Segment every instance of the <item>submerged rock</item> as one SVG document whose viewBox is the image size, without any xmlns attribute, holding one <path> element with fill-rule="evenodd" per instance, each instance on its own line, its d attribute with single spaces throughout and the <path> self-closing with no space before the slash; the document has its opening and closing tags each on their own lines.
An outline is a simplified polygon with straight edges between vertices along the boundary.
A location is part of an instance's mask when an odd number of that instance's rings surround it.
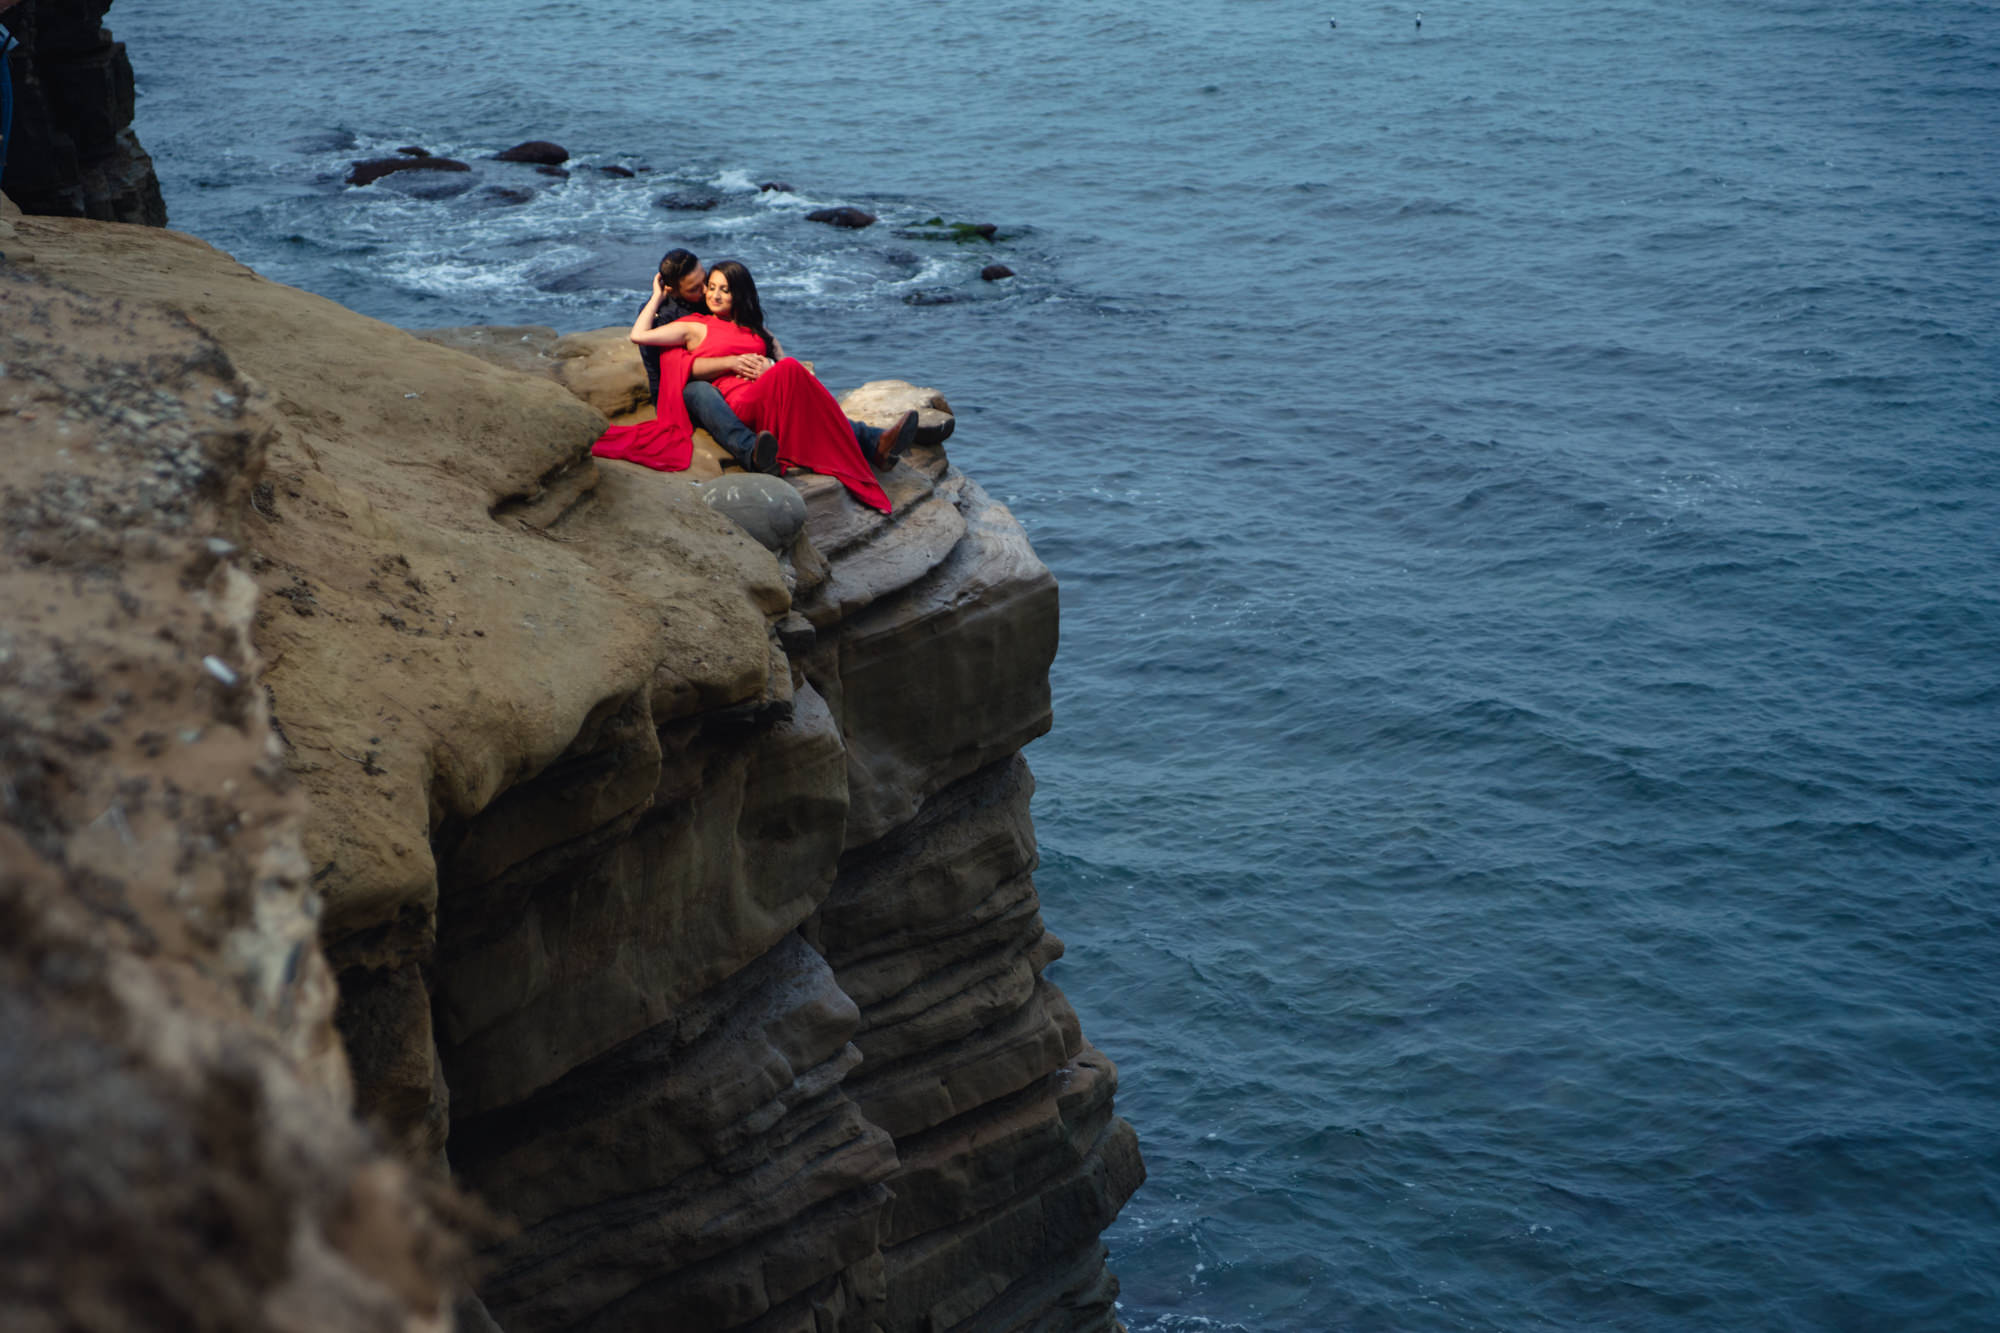
<svg viewBox="0 0 2000 1333">
<path fill-rule="evenodd" d="M 1003 264 L 996 263 L 985 266 L 980 272 L 980 276 L 983 280 L 991 282 L 1015 276 L 1014 271 L 1010 268 Z"/>
<path fill-rule="evenodd" d="M 836 207 L 812 211 L 807 214 L 807 220 L 851 229 L 860 229 L 874 224 L 877 220 L 876 216 L 854 207 Z"/>
<path fill-rule="evenodd" d="M 466 173 L 471 171 L 469 164 L 453 159 L 427 156 L 422 158 L 406 157 L 374 159 L 354 162 L 345 180 L 349 186 L 364 186 L 392 174 L 415 171 L 449 173 Z"/>
<path fill-rule="evenodd" d="M 358 137 L 351 130 L 335 129 L 297 136 L 286 141 L 286 146 L 303 153 L 320 152 L 345 152 L 358 147 Z"/>
<path fill-rule="evenodd" d="M 569 160 L 570 154 L 564 147 L 549 141 L 527 141 L 493 155 L 497 160 L 511 162 L 547 165 L 561 165 Z"/>
<path fill-rule="evenodd" d="M 718 206 L 720 200 L 713 195 L 674 192 L 657 196 L 653 202 L 655 207 L 672 211 L 708 211 Z"/>
<path fill-rule="evenodd" d="M 1002 239 L 995 224 L 958 222 L 946 224 L 942 218 L 934 216 L 915 227 L 899 231 L 897 235 L 909 239 L 948 241 L 961 244 L 974 241 L 993 242 Z"/>
<path fill-rule="evenodd" d="M 441 200 L 459 196 L 473 189 L 478 177 L 468 174 L 446 174 L 435 175 L 409 174 L 395 175 L 380 183 L 380 188 L 394 191 L 411 198 L 427 200 Z"/>
</svg>

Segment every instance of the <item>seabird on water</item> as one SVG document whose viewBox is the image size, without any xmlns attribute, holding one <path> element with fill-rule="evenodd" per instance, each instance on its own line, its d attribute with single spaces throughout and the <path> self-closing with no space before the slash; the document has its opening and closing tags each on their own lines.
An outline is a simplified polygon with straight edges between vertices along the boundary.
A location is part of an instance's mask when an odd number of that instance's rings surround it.
<svg viewBox="0 0 2000 1333">
<path fill-rule="evenodd" d="M 1422 11 L 1416 11 L 1415 20 L 1415 27 L 1420 30 L 1422 26 Z"/>
</svg>

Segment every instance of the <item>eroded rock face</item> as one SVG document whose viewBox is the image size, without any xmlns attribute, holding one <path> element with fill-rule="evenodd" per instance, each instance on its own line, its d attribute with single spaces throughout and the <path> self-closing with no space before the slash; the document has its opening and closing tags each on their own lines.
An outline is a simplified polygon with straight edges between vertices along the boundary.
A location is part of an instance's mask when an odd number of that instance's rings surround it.
<svg viewBox="0 0 2000 1333">
<path fill-rule="evenodd" d="M 315 939 L 318 911 L 300 838 L 307 809 L 271 727 L 252 630 L 257 588 L 246 570 L 243 513 L 274 429 L 265 405 L 222 348 L 183 316 L 143 302 L 112 302 L 10 269 L 0 271 L 0 510 L 0 599 L 0 770 L 0 1181 L 0 1325 L 12 1329 L 442 1329 L 454 1294 L 453 1242 L 409 1177 L 347 1114 L 348 1069 L 333 1027 L 334 983 Z"/>
<path fill-rule="evenodd" d="M 1063 947 L 1042 925 L 1032 879 L 1036 848 L 1027 806 L 1033 783 L 1017 754 L 988 766 L 932 797 L 915 820 L 845 858 L 835 887 L 807 930 L 861 1010 L 854 1041 L 864 1060 L 846 1085 L 865 1115 L 895 1135 L 900 1166 L 887 1182 L 895 1200 L 883 1237 L 890 1304 L 883 1327 L 901 1329 L 972 1327 L 1113 1328 L 1112 1297 L 1096 1238 L 1144 1178 L 1135 1136 L 1112 1112 L 1115 1067 L 1083 1039 L 1073 1011 L 1039 973 Z"/>
<path fill-rule="evenodd" d="M 1039 919 L 1023 745 L 1047 728 L 1057 589 L 1009 515 L 933 448 L 915 450 L 883 477 L 895 511 L 877 515 L 826 478 L 794 476 L 805 526 L 775 555 L 703 502 L 690 479 L 588 458 L 605 417 L 564 384 L 553 332 L 457 330 L 427 343 L 260 278 L 184 236 L 28 218 L 18 224 L 39 270 L 215 349 L 256 446 L 188 428 L 220 457 L 190 483 L 202 517 L 164 558 L 160 596 L 206 577 L 202 648 L 237 679 L 194 676 L 187 699 L 226 709 L 273 807 L 275 903 L 321 903 L 318 949 L 295 918 L 243 917 L 297 953 L 190 944 L 195 971 L 229 978 L 218 1035 L 266 1050 L 270 1134 L 318 1116 L 336 1128 L 278 1192 L 318 1225 L 314 1272 L 343 1261 L 414 1318 L 450 1300 L 445 1242 L 402 1166 L 384 1160 L 341 1104 L 350 1066 L 356 1110 L 417 1172 L 456 1179 L 516 1229 L 485 1247 L 484 1308 L 502 1330 L 699 1328 L 759 1330 L 1110 1329 L 1115 1323 L 1099 1234 L 1143 1174 L 1131 1132 L 1111 1111 L 1115 1075 L 1041 971 L 1061 950 Z M 585 392 L 610 404 L 645 384 L 636 358 L 607 345 Z M 406 1219 L 374 1269 L 340 1248 L 356 1217 Z M 915 397 L 949 421 L 935 391 L 881 384 L 849 400 L 860 417 Z M 223 1076 L 200 1066 L 165 1115 L 196 1135 L 196 1105 Z M 75 847 L 102 835 L 103 783 L 67 817 Z M 224 401 L 192 379 L 181 410 Z M 341 995 L 334 1043 L 327 964 Z"/>
</svg>

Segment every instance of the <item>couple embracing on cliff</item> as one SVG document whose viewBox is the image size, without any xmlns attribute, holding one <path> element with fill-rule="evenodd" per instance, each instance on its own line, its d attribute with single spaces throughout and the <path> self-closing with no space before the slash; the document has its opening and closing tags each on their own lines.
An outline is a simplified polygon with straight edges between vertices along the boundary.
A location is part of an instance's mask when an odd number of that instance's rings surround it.
<svg viewBox="0 0 2000 1333">
<path fill-rule="evenodd" d="M 833 476 L 860 502 L 887 513 L 892 506 L 875 475 L 913 443 L 939 443 L 950 432 L 950 419 L 928 439 L 920 440 L 916 411 L 907 412 L 884 430 L 849 420 L 831 395 L 801 363 L 788 357 L 766 327 L 754 280 L 742 263 L 724 259 L 705 272 L 695 254 L 676 248 L 663 257 L 648 300 L 633 323 L 629 337 L 641 350 L 656 411 L 653 421 L 610 427 L 592 448 L 596 456 L 629 460 L 660 470 L 683 471 L 692 463 L 692 428 L 701 425 L 738 464 L 751 471 L 773 473 L 796 467 Z"/>
</svg>

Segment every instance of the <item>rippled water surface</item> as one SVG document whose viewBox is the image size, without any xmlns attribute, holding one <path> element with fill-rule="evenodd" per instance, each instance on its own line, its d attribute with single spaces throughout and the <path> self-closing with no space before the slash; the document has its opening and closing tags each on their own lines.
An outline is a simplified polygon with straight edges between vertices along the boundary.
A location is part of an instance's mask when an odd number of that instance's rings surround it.
<svg viewBox="0 0 2000 1333">
<path fill-rule="evenodd" d="M 544 3 L 150 6 L 125 0 L 110 17 L 141 69 L 140 135 L 159 159 L 174 220 L 273 275 L 405 326 L 476 322 L 623 323 L 666 244 L 751 263 L 779 334 L 836 386 L 893 374 L 942 387 L 962 417 L 952 456 L 1014 507 L 1064 587 L 1056 732 L 1033 746 L 1045 911 L 1071 950 L 1053 972 L 1122 1073 L 1121 1108 L 1138 1125 L 1153 1175 L 1108 1237 L 1133 1330 L 1987 1330 L 2000 1326 L 2000 918 L 1994 830 L 2000 775 L 2000 6 L 1956 0 L 1613 0 L 1406 6 L 1152 0 L 1148 4 Z M 408 143 L 473 161 L 472 187 L 445 200 L 338 184 L 348 161 Z M 566 181 L 480 158 L 525 137 L 558 139 L 579 156 Z M 1000 224 L 994 246 L 900 236 L 931 216 Z M 828 203 L 882 215 L 861 233 L 802 221 Z M 670 193 L 715 197 L 702 213 L 655 208 Z"/>
</svg>

